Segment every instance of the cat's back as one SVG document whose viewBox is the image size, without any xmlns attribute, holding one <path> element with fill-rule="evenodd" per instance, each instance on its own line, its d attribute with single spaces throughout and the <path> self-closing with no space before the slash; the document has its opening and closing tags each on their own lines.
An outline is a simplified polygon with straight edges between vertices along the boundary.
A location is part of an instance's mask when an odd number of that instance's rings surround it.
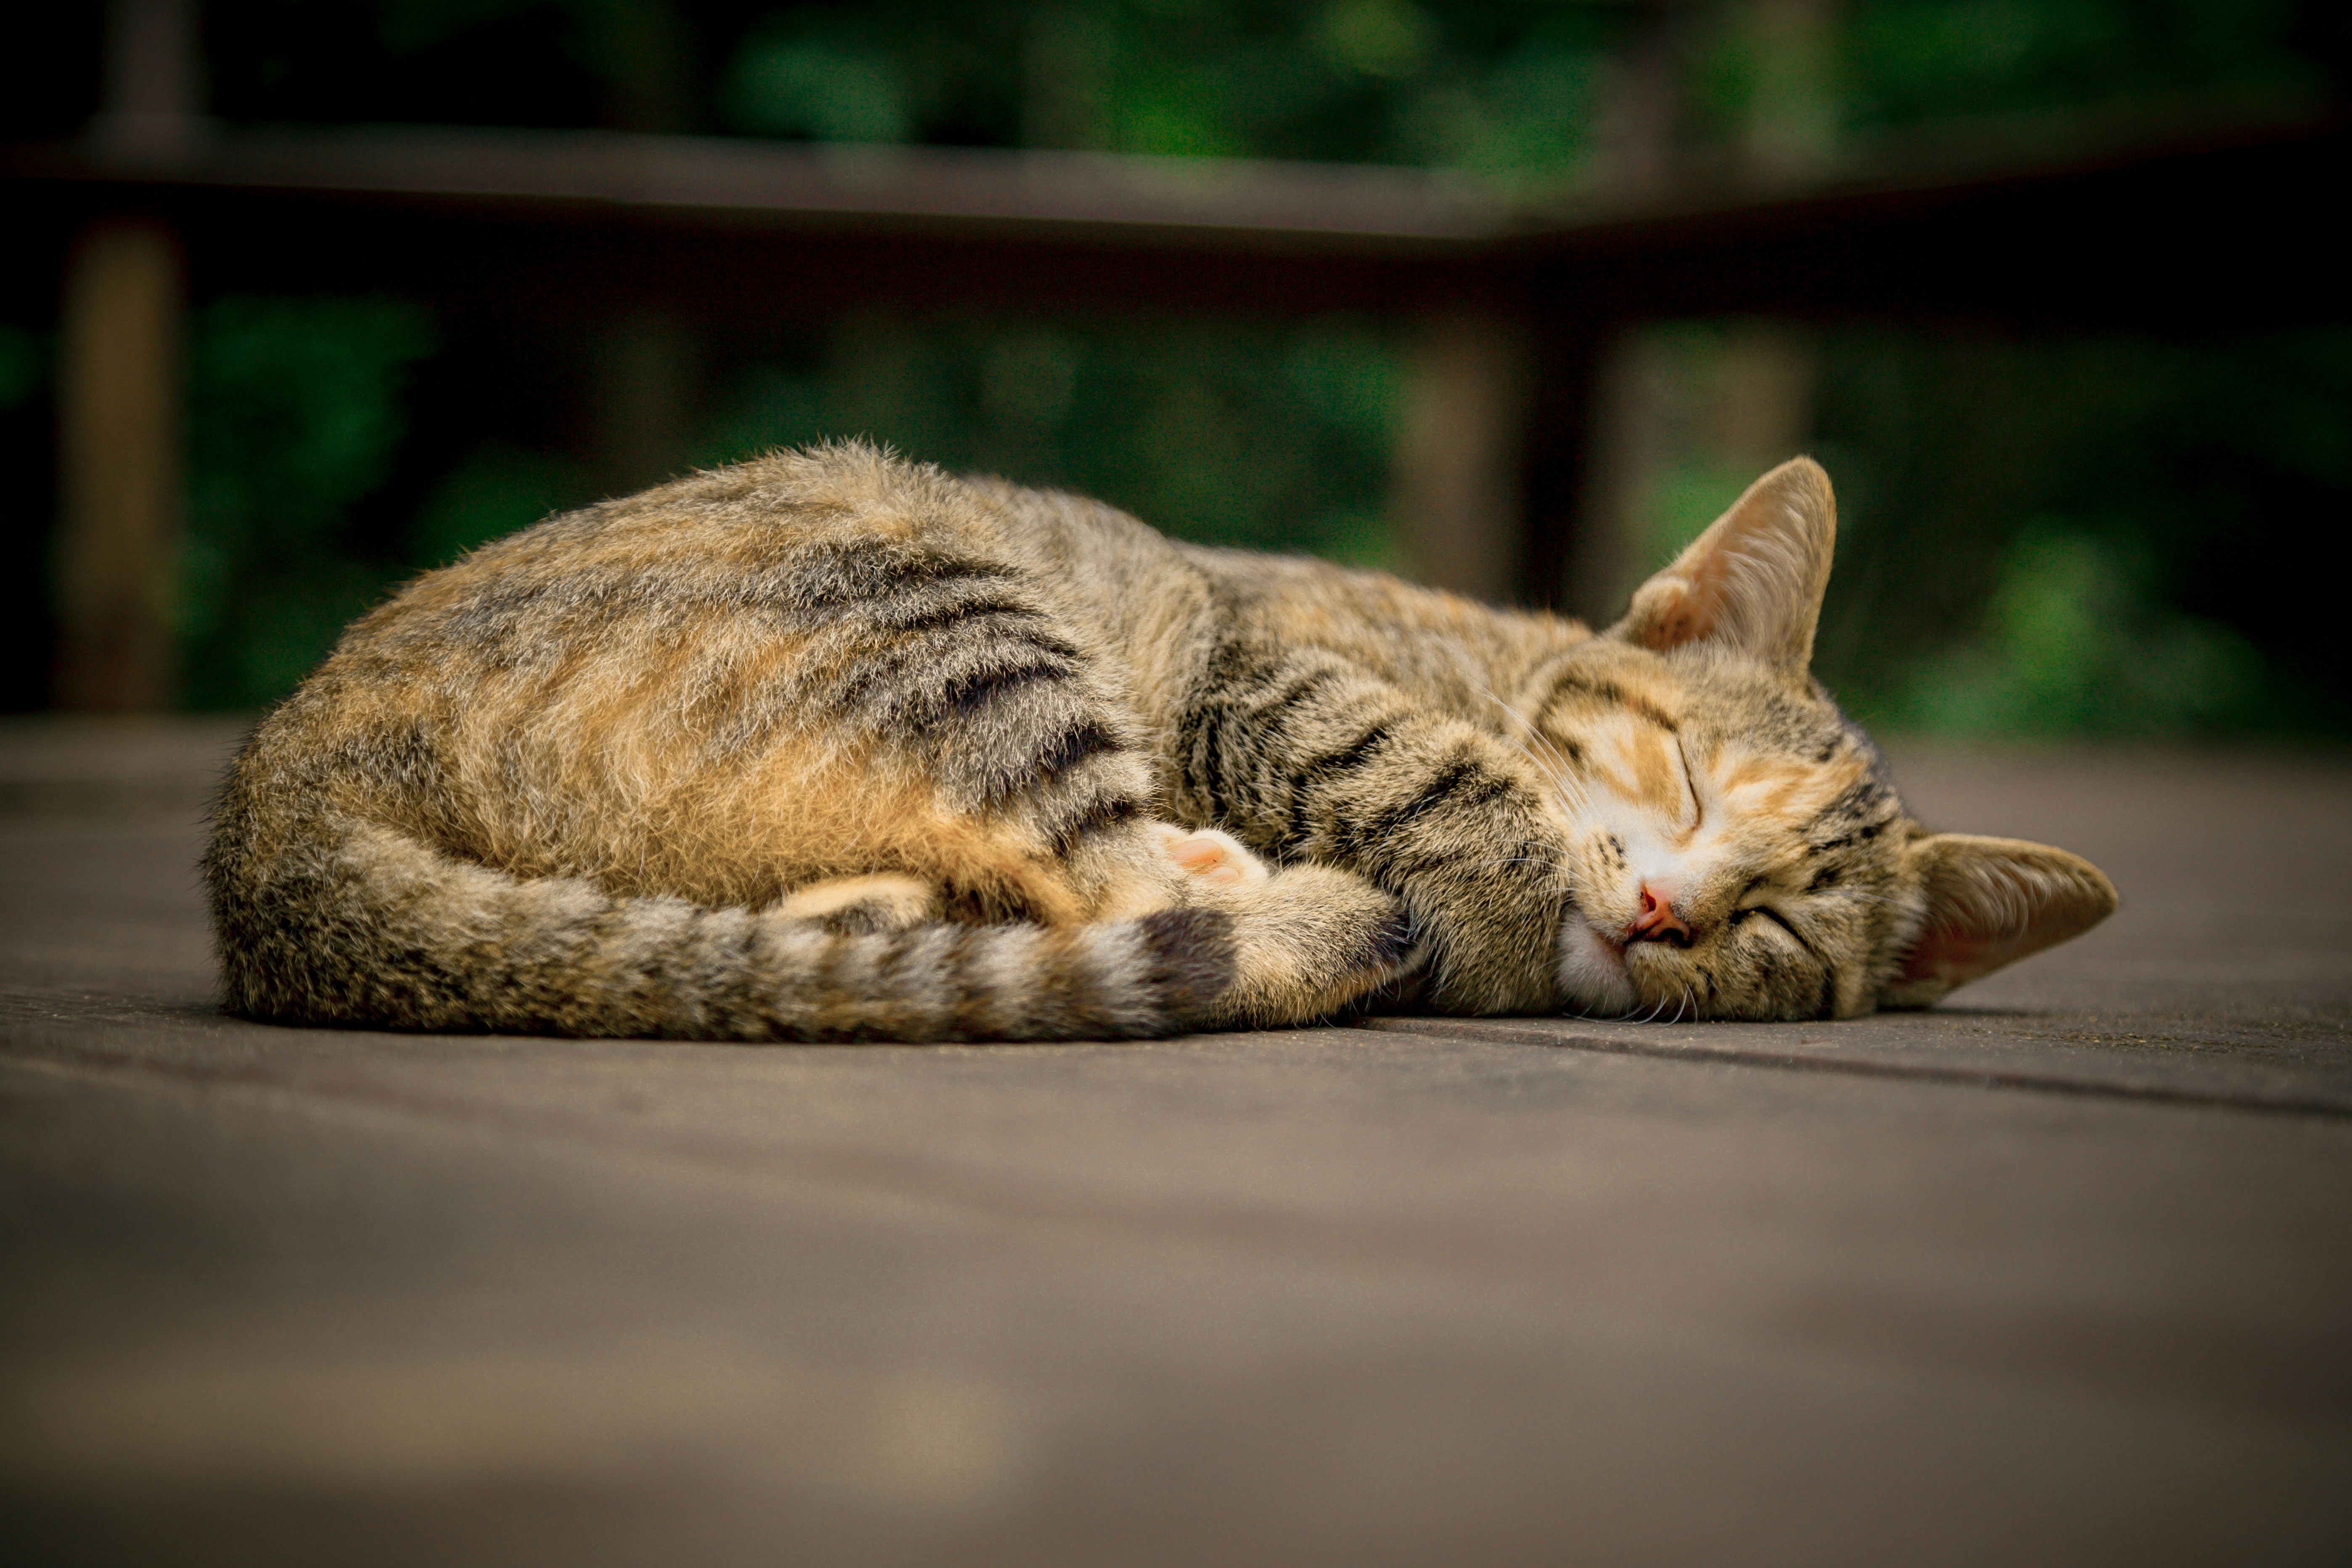
<svg viewBox="0 0 2352 1568">
<path fill-rule="evenodd" d="M 1068 609 L 1076 557 L 1106 520 L 1074 501 L 955 478 L 858 443 L 840 443 L 736 464 L 546 521 L 417 580 L 350 629 L 331 657 L 260 730 L 237 766 L 228 799 L 270 816 L 322 795 L 449 852 L 519 872 L 587 874 L 614 891 L 647 887 L 729 901 L 755 901 L 780 880 L 812 879 L 945 813 L 940 786 L 988 762 L 1086 684 L 1063 679 L 1103 650 Z M 758 860 L 761 887 L 736 887 L 731 868 Z M 652 864 L 646 845 L 672 846 L 670 869 Z"/>
<path fill-rule="evenodd" d="M 347 677 L 417 659 L 478 661 L 485 670 L 533 660 L 636 628 L 677 646 L 735 633 L 772 637 L 801 620 L 845 618 L 893 585 L 1009 571 L 1035 550 L 1019 516 L 966 483 L 856 442 L 752 458 L 544 521 L 420 578 L 352 628 L 324 673 Z"/>
</svg>

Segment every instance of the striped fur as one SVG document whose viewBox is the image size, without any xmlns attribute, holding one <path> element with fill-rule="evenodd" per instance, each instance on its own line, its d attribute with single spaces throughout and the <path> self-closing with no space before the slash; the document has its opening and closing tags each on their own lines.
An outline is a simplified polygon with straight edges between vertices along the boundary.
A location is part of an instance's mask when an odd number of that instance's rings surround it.
<svg viewBox="0 0 2352 1568">
<path fill-rule="evenodd" d="M 1775 609 L 1827 574 L 1827 483 L 1809 511 L 1810 464 L 1780 469 L 1779 524 L 1736 512 L 1656 583 L 1607 637 L 1564 619 L 1494 611 L 1371 574 L 1179 545 L 1098 503 L 943 474 L 851 443 L 772 456 L 549 521 L 419 580 L 352 628 L 322 668 L 260 727 L 227 780 L 205 868 L 231 1007 L 258 1018 L 420 1028 L 803 1040 L 1123 1037 L 1310 1019 L 1379 992 L 1457 1013 L 1666 1006 L 1731 1017 L 1851 1015 L 1884 999 L 1916 1003 L 1982 969 L 1977 904 L 2025 919 L 2009 957 L 2048 931 L 2036 879 L 2074 889 L 2077 926 L 2095 872 L 2057 853 L 1988 879 L 1958 840 L 1927 838 L 1904 816 L 1875 753 L 1802 672 L 1812 613 Z M 1627 937 L 1625 904 L 1675 876 L 1692 940 L 1675 946 Z M 1721 803 L 1712 824 L 1671 846 L 1684 797 Z"/>
</svg>

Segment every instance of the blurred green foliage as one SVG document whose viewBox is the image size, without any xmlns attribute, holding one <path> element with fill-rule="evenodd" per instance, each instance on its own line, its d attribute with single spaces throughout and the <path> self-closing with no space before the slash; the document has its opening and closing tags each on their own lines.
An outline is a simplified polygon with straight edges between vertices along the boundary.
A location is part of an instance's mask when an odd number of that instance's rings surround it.
<svg viewBox="0 0 2352 1568">
<path fill-rule="evenodd" d="M 1839 489 L 1840 552 L 1817 642 L 1816 669 L 1860 719 L 1877 727 L 1966 734 L 2189 736 L 2245 731 L 2346 733 L 2352 722 L 2332 581 L 2309 566 L 2352 504 L 2352 331 L 2277 332 L 2197 342 L 2027 337 L 1857 325 L 1828 331 L 1819 343 L 1812 446 Z M 1687 438 L 1674 442 L 1636 510 L 1638 570 L 1661 566 L 1756 477 Z M 1727 335 L 1721 324 L 1684 323 L 1668 330 L 1685 380 L 1706 381 Z"/>
<path fill-rule="evenodd" d="M 940 465 L 1060 485 L 1109 500 L 1185 538 L 1262 548 L 1307 550 L 1369 564 L 1385 560 L 1388 447 L 1400 378 L 1397 358 L 1379 334 L 1343 320 L 1276 330 L 1217 322 L 1047 325 L 872 315 L 842 322 L 818 353 L 801 364 L 762 363 L 746 368 L 696 458 L 709 464 L 832 436 L 862 435 Z"/>
<path fill-rule="evenodd" d="M 407 560 L 422 569 L 447 564 L 483 543 L 528 526 L 553 513 L 595 498 L 584 465 L 557 454 L 523 448 L 494 438 L 479 445 L 436 486 L 418 511 L 405 539 Z"/>
<path fill-rule="evenodd" d="M 230 121 L 375 121 L 609 126 L 794 138 L 1386 162 L 1446 166 L 1531 186 L 1609 178 L 1628 134 L 1628 86 L 1666 60 L 1664 150 L 1674 166 L 1817 160 L 1916 129 L 2087 112 L 2263 116 L 2342 100 L 2352 8 L 2316 0 L 1735 0 L 1659 8 L 1572 0 L 1086 0 L 984 6 L 925 0 L 778 6 L 764 0 L 210 0 L 205 10 L 215 110 Z M 1821 644 L 1823 674 L 1874 721 L 1974 732 L 2352 731 L 2352 710 L 2315 572 L 2277 574 L 2264 544 L 2341 518 L 2352 495 L 2352 349 L 2340 332 L 2190 343 L 1980 335 L 1856 325 L 1822 333 L 1813 426 L 1840 487 L 1844 538 Z M 1344 320 L 1278 329 L 1228 321 L 1008 321 L 978 315 L 854 317 L 810 341 L 716 343 L 688 458 L 708 463 L 824 436 L 866 433 L 926 459 L 1097 493 L 1179 534 L 1382 563 L 1391 554 L 1384 509 L 1402 361 L 1385 325 Z M 190 704 L 248 707 L 284 692 L 352 614 L 400 578 L 611 486 L 578 415 L 527 420 L 505 406 L 551 399 L 520 372 L 592 382 L 574 345 L 483 344 L 396 301 L 224 300 L 201 310 L 192 338 L 194 480 L 184 630 Z M 1698 446 L 1662 451 L 1642 522 L 1654 553 L 1681 542 L 1752 477 Z M 0 423 L 41 403 L 43 338 L 0 331 Z M 29 89 L 19 116 L 65 114 Z"/>
<path fill-rule="evenodd" d="M 2157 569 L 2145 550 L 2134 550 L 2062 520 L 2035 518 L 2004 547 L 1978 637 L 1913 665 L 1874 718 L 1898 727 L 1976 736 L 2102 734 L 2173 737 L 2221 728 L 2243 728 L 2268 716 L 2273 694 L 2260 653 L 2231 627 L 2178 611 L 2153 591 Z"/>
<path fill-rule="evenodd" d="M 42 350 L 33 334 L 14 326 L 0 324 L 0 410 L 14 411 L 25 404 L 30 397 L 43 373 Z"/>
<path fill-rule="evenodd" d="M 1966 117 L 2226 95 L 2315 99 L 2341 87 L 2352 27 L 2337 0 L 1861 0 L 1643 5 L 1601 0 L 1082 0 L 982 5 L 921 0 L 781 5 L 763 0 L 211 0 L 205 9 L 215 110 L 234 121 L 383 120 L 526 124 L 609 124 L 824 139 L 1431 163 L 1518 174 L 1569 169 L 1592 146 L 1604 82 L 1657 15 L 1672 38 L 1684 134 L 1695 141 L 1737 141 L 1754 119 L 1815 98 L 1836 136 Z"/>
<path fill-rule="evenodd" d="M 1842 118 L 1852 131 L 1990 114 L 2137 104 L 2164 108 L 2190 94 L 2264 99 L 2272 108 L 2316 105 L 2340 77 L 2347 33 L 2343 7 L 2292 0 L 1870 0 L 1853 5 L 1839 31 Z"/>
<path fill-rule="evenodd" d="M 230 297 L 204 307 L 190 324 L 190 480 L 181 605 L 186 701 L 197 708 L 248 708 L 281 696 L 324 655 L 342 626 L 381 594 L 390 562 L 380 548 L 350 534 L 351 510 L 386 480 L 406 422 L 401 393 L 404 370 L 433 350 L 431 325 L 415 308 L 381 300 L 315 300 Z"/>
<path fill-rule="evenodd" d="M 2252 731 L 2346 733 L 2352 722 L 2336 584 L 2315 567 L 2352 505 L 2352 332 L 2337 330 L 2182 342 L 1992 339 L 1853 329 L 1830 339 L 1822 379 L 1822 444 L 1860 489 L 1841 552 L 1845 582 L 1825 621 L 1825 670 L 1887 721 L 1972 732 L 2187 734 Z"/>
<path fill-rule="evenodd" d="M 734 46 L 715 106 L 719 123 L 740 132 L 842 140 L 983 142 L 1186 156 L 1234 155 L 1443 163 L 1518 176 L 1558 174 L 1588 148 L 1599 64 L 1624 20 L 1620 7 L 1539 3 L 1465 5 L 1427 9 L 1408 0 L 1338 0 L 1319 5 L 1139 3 L 1043 5 L 1016 10 L 887 0 L 864 6 L 804 6 L 772 13 Z"/>
</svg>

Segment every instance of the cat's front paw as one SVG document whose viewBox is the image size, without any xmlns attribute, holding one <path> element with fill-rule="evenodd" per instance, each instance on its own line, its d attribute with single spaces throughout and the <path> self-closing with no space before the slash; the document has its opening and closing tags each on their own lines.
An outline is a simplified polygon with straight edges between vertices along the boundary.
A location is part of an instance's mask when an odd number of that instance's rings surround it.
<svg viewBox="0 0 2352 1568">
<path fill-rule="evenodd" d="M 1156 825 L 1162 853 L 1183 872 L 1214 887 L 1241 888 L 1264 884 L 1272 875 L 1265 864 L 1231 836 L 1216 829 L 1186 829 L 1169 823 Z"/>
<path fill-rule="evenodd" d="M 1234 915 L 1237 965 L 1234 981 L 1217 1005 L 1218 1021 L 1228 1026 L 1267 1026 L 1308 1022 L 1416 972 L 1426 956 L 1403 903 L 1363 879 L 1333 868 L 1305 865 L 1275 872 L 1219 904 Z"/>
</svg>

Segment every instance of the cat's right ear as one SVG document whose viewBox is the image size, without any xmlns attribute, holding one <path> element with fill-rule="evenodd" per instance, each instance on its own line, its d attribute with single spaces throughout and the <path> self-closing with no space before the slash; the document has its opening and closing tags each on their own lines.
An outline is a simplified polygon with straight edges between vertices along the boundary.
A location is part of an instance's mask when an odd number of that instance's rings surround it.
<svg viewBox="0 0 2352 1568">
<path fill-rule="evenodd" d="M 1674 561 L 1636 590 L 1627 615 L 1606 635 L 1656 649 L 1695 643 L 1712 643 L 1800 673 L 1809 667 L 1820 607 L 1829 576 L 1835 534 L 1835 503 L 1827 474 L 1810 458 L 1797 458 L 1757 479 L 1731 508 Z"/>
</svg>

